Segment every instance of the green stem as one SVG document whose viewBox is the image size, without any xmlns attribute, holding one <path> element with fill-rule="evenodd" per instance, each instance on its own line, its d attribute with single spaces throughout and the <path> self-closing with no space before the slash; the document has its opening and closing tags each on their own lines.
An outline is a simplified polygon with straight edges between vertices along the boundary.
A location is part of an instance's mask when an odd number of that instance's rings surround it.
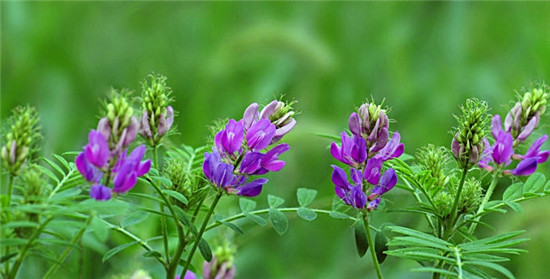
<svg viewBox="0 0 550 279">
<path fill-rule="evenodd" d="M 185 266 L 180 275 L 180 278 L 184 278 L 187 271 L 189 267 L 190 263 L 199 244 L 205 231 L 210 218 L 223 193 L 223 192 L 219 191 L 216 196 L 212 204 L 211 205 L 209 210 L 203 221 L 202 225 L 198 234 L 195 238 L 195 240 L 192 248 L 188 256 L 186 261 Z"/>
<path fill-rule="evenodd" d="M 176 212 L 169 200 L 157 184 L 153 182 L 150 178 L 146 177 L 146 179 L 153 187 L 158 193 L 162 199 L 166 204 L 170 212 L 175 223 L 178 235 L 178 246 L 173 258 L 173 261 L 171 261 L 166 270 L 167 278 L 174 279 L 179 260 L 183 251 L 185 247 L 185 236 L 183 231 L 182 226 L 179 220 Z"/>
<path fill-rule="evenodd" d="M 7 202 L 6 206 L 9 207 L 10 207 L 11 203 L 11 199 L 13 188 L 13 186 L 14 176 L 10 174 L 9 177 L 8 187 L 7 198 Z"/>
<path fill-rule="evenodd" d="M 72 248 L 72 246 L 76 244 L 81 238 L 93 218 L 93 215 L 91 215 L 87 218 L 86 222 L 86 226 L 80 229 L 71 242 L 72 245 L 66 248 L 59 259 L 60 260 L 54 263 L 54 264 L 47 272 L 43 277 L 44 278 L 48 278 L 55 273 L 58 269 L 60 265 L 60 263 L 63 263 L 66 258 L 69 254 Z"/>
<path fill-rule="evenodd" d="M 13 266 L 9 272 L 8 278 L 15 278 L 17 274 L 18 270 L 24 259 L 29 249 L 34 245 L 34 241 L 39 237 L 41 233 L 49 222 L 54 219 L 52 218 L 54 217 L 50 217 L 44 221 L 33 233 L 19 254 Z"/>
<path fill-rule="evenodd" d="M 383 278 L 380 267 L 377 257 L 373 240 L 371 235 L 370 228 L 368 220 L 368 214 L 367 210 L 362 212 L 364 224 L 366 232 L 367 239 L 371 254 L 373 262 L 377 275 L 378 279 L 383 279 Z"/>
<path fill-rule="evenodd" d="M 236 220 L 241 219 L 246 217 L 246 214 L 255 215 L 268 214 L 270 209 L 266 209 L 262 209 L 248 212 L 244 213 L 242 213 L 223 219 L 208 226 L 204 231 L 208 231 L 217 227 L 225 223 L 231 222 Z M 293 208 L 277 208 L 279 211 L 284 212 L 297 212 L 299 208 L 295 207 L 297 208 L 291 207 Z M 331 211 L 327 210 L 315 209 L 310 209 L 317 213 L 330 215 Z M 350 216 L 349 220 L 355 221 L 358 220 L 354 218 Z"/>
<path fill-rule="evenodd" d="M 447 238 L 451 236 L 453 231 L 456 220 L 458 217 L 458 205 L 460 198 L 461 194 L 465 181 L 469 168 L 465 167 L 462 174 L 461 178 L 452 207 L 451 212 L 451 214 L 449 220 L 449 225 L 446 229 L 446 231 L 443 238 Z"/>
<path fill-rule="evenodd" d="M 8 187 L 7 198 L 7 202 L 6 207 L 8 207 L 9 208 L 11 204 L 11 197 L 13 189 L 13 185 L 14 175 L 13 177 L 10 173 L 9 178 Z M 4 266 L 5 268 L 5 274 L 8 275 L 9 273 L 10 265 L 10 261 L 8 260 L 7 259 Z M 6 245 L 6 249 L 5 254 L 6 256 L 10 254 L 10 247 Z M 8 221 L 11 220 L 11 211 L 8 211 L 6 216 Z"/>
<path fill-rule="evenodd" d="M 163 238 L 163 242 L 164 250 L 165 255 L 168 266 L 170 266 L 170 258 L 168 238 L 168 230 L 167 226 L 166 217 L 164 216 L 160 216 L 161 226 Z M 157 147 L 155 144 L 152 148 L 153 156 L 153 160 L 155 168 L 160 169 L 160 167 L 158 164 L 158 156 Z M 164 205 L 161 203 L 159 203 L 159 207 L 161 212 L 164 212 Z"/>
<path fill-rule="evenodd" d="M 469 229 L 469 234 L 473 234 L 477 226 L 477 222 L 481 219 L 481 216 L 484 210 L 486 205 L 489 201 L 500 177 L 501 173 L 500 168 L 496 169 L 495 169 L 493 174 L 491 183 L 488 188 L 483 200 L 479 207 L 479 208 L 476 214 L 477 216 L 474 220 Z"/>
</svg>

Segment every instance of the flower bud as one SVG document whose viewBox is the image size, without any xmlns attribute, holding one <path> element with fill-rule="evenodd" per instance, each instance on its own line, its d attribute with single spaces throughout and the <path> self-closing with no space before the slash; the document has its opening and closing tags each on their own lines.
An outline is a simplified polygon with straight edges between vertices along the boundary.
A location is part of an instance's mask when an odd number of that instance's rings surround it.
<svg viewBox="0 0 550 279">
<path fill-rule="evenodd" d="M 269 119 L 271 123 L 275 125 L 276 129 L 275 135 L 272 139 L 271 144 L 280 141 L 285 134 L 289 133 L 293 129 L 296 124 L 296 120 L 292 118 L 295 114 L 292 107 L 296 102 L 285 103 L 281 101 L 274 100 L 261 110 L 259 117 L 261 119 Z M 246 126 L 250 127 L 251 125 L 249 120 L 254 117 L 254 109 L 256 107 L 253 103 L 245 112 L 245 118 L 243 118 Z"/>
<path fill-rule="evenodd" d="M 106 106 L 106 110 L 105 117 L 101 118 L 98 124 L 97 131 L 103 135 L 108 142 L 111 150 L 118 154 L 122 151 L 123 148 L 129 146 L 135 139 L 138 131 L 139 125 L 137 118 L 133 114 L 134 111 L 127 98 L 128 91 L 124 90 L 120 92 L 113 90 L 111 100 Z"/>
<path fill-rule="evenodd" d="M 206 279 L 234 279 L 236 270 L 233 261 L 233 257 L 234 251 L 225 245 L 224 247 L 218 247 L 214 253 L 213 259 L 209 262 L 205 262 L 203 266 L 203 277 Z"/>
<path fill-rule="evenodd" d="M 162 138 L 169 131 L 173 124 L 174 118 L 174 109 L 168 104 L 172 101 L 170 98 L 171 92 L 171 88 L 166 85 L 166 77 L 161 75 L 149 74 L 150 82 L 149 84 L 146 79 L 142 84 L 143 89 L 142 96 L 142 107 L 143 113 L 140 122 L 139 132 L 149 145 L 154 146 L 159 145 Z"/>
<path fill-rule="evenodd" d="M 14 176 L 18 175 L 25 164 L 36 150 L 35 144 L 38 139 L 41 138 L 39 124 L 38 126 L 39 118 L 35 109 L 29 106 L 25 107 L 18 107 L 13 110 L 13 114 L 9 121 L 11 122 L 9 131 L 5 136 L 3 140 L 5 144 L 1 149 L 1 157 L 4 164 L 9 173 Z"/>
<path fill-rule="evenodd" d="M 538 126 L 540 121 L 541 115 L 545 114 L 547 101 L 549 96 L 548 92 L 548 87 L 543 84 L 538 88 L 533 88 L 524 94 L 522 98 L 518 101 L 512 109 L 507 115 L 505 122 L 505 131 L 511 134 L 516 141 L 515 144 L 525 141 Z"/>
<path fill-rule="evenodd" d="M 483 152 L 488 147 L 484 138 L 487 124 L 489 119 L 487 114 L 488 106 L 486 102 L 475 99 L 467 99 L 465 106 L 461 106 L 462 116 L 455 116 L 458 122 L 459 126 L 452 141 L 451 149 L 456 160 L 462 168 L 468 168 L 476 164 L 481 159 Z"/>
<path fill-rule="evenodd" d="M 382 149 L 387 143 L 389 136 L 388 130 L 389 120 L 385 109 L 382 109 L 381 105 L 377 105 L 373 103 L 364 103 L 359 109 L 357 114 L 353 113 L 350 117 L 349 122 L 349 127 L 353 134 L 357 136 L 362 136 L 366 140 L 369 151 L 376 152 Z"/>
<path fill-rule="evenodd" d="M 449 182 L 449 178 L 446 174 L 446 164 L 448 163 L 449 157 L 447 151 L 444 147 L 437 147 L 431 144 L 421 149 L 416 155 L 421 169 L 428 172 L 428 176 L 436 181 L 432 184 L 436 187 L 443 187 Z"/>
<path fill-rule="evenodd" d="M 473 177 L 465 181 L 457 208 L 459 213 L 465 213 L 474 212 L 478 207 L 482 200 L 483 192 L 480 181 Z M 454 197 L 457 194 L 456 191 L 459 183 L 453 183 L 448 189 L 450 194 Z"/>
</svg>

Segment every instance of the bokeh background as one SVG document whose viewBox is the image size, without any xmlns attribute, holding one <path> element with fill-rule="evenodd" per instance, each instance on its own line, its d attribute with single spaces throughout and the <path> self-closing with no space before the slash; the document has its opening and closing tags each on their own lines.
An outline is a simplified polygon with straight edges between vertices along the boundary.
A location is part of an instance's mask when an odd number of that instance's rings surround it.
<svg viewBox="0 0 550 279">
<path fill-rule="evenodd" d="M 81 149 L 90 128 L 96 127 L 101 103 L 111 88 L 128 88 L 140 94 L 140 83 L 150 72 L 163 73 L 173 89 L 179 134 L 170 138 L 174 144 L 202 145 L 209 134 L 206 126 L 218 118 L 239 118 L 250 102 L 266 103 L 284 93 L 285 99 L 298 101 L 298 127 L 286 138 L 293 150 L 284 156 L 288 163 L 284 170 L 270 177 L 270 182 L 256 201 L 264 205 L 268 193 L 285 197 L 288 205 L 296 205 L 295 192 L 298 187 L 314 188 L 320 192 L 316 207 L 329 208 L 333 195 L 330 164 L 335 163 L 328 151 L 329 140 L 313 135 L 317 133 L 339 134 L 346 126 L 349 114 L 367 99 L 383 100 L 390 107 L 391 129 L 400 131 L 409 154 L 427 143 L 449 146 L 451 138 L 449 130 L 456 124 L 452 116 L 467 97 L 486 99 L 494 113 L 504 114 L 511 106 L 517 91 L 533 82 L 550 79 L 550 2 L 508 3 L 300 2 L 20 2 L 1 2 L 1 117 L 3 126 L 13 107 L 29 103 L 36 106 L 41 116 L 44 135 L 42 155 Z M 236 262 L 239 278 L 371 278 L 375 275 L 369 257 L 359 258 L 355 252 L 351 223 L 322 216 L 310 223 L 291 215 L 289 232 L 281 237 L 268 227 L 248 226 L 244 236 L 218 235 L 231 237 L 238 246 Z M 497 232 L 524 228 L 532 240 L 523 246 L 530 252 L 514 258 L 507 266 L 519 278 L 547 278 L 550 222 L 550 198 L 524 203 L 524 212 L 491 216 Z M 143 260 L 139 250 L 129 250 L 102 264 L 101 253 L 125 240 L 112 233 L 109 243 L 86 244 L 83 264 L 84 278 L 121 278 L 140 268 L 149 271 L 154 278 L 163 278 L 163 273 L 152 260 Z M 428 274 L 410 275 L 406 270 L 417 265 L 413 262 L 388 258 L 381 268 L 388 278 L 430 278 Z M 422 226 L 418 216 L 376 212 L 375 223 L 380 224 L 390 220 L 401 225 Z M 37 258 L 29 258 L 20 278 L 35 278 L 44 272 L 46 263 Z M 397 190 L 387 196 L 396 203 L 406 202 L 411 198 Z M 76 278 L 61 269 L 58 278 Z M 550 178 L 547 164 L 540 168 Z M 228 198 L 226 206 L 231 207 L 235 201 Z M 78 265 L 78 256 L 68 259 Z M 537 132 L 549 132 L 546 125 Z M 507 185 L 503 180 L 499 193 Z"/>
</svg>

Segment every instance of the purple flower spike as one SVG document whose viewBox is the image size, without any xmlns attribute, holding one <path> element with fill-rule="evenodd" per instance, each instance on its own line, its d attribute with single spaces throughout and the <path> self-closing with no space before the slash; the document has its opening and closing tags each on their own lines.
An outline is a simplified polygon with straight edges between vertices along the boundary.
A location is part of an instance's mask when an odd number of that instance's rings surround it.
<svg viewBox="0 0 550 279">
<path fill-rule="evenodd" d="M 98 184 L 94 184 L 90 189 L 90 197 L 98 201 L 106 201 L 110 199 L 111 197 L 111 190 L 110 188 L 103 185 Z"/>
<path fill-rule="evenodd" d="M 395 170 L 390 168 L 384 174 L 380 180 L 380 185 L 373 188 L 372 193 L 374 195 L 380 196 L 391 190 L 396 185 L 397 181 L 397 176 L 395 172 Z"/>
<path fill-rule="evenodd" d="M 330 151 L 333 157 L 338 160 L 348 165 L 356 167 L 364 162 L 367 158 L 366 142 L 364 138 L 353 135 L 350 139 L 346 132 L 341 132 L 341 148 L 336 143 L 332 143 Z"/>
<path fill-rule="evenodd" d="M 262 178 L 260 178 L 246 184 L 247 185 L 241 186 L 236 188 L 237 194 L 237 195 L 249 197 L 253 197 L 257 196 L 261 193 L 263 185 L 268 182 L 268 179 Z"/>
<path fill-rule="evenodd" d="M 247 144 L 250 149 L 254 151 L 265 149 L 269 145 L 270 145 L 276 131 L 275 125 L 271 123 L 268 119 L 262 119 L 251 126 L 246 135 Z"/>
<path fill-rule="evenodd" d="M 278 160 L 279 155 L 289 150 L 290 146 L 287 144 L 280 144 L 268 151 L 261 159 L 261 166 L 267 170 L 275 172 L 280 170 L 285 166 L 285 162 L 281 160 Z"/>
<path fill-rule="evenodd" d="M 244 129 L 245 131 L 249 129 L 253 124 L 257 122 L 258 118 L 258 111 L 259 105 L 256 103 L 252 103 L 245 111 L 243 117 L 243 123 Z"/>
<path fill-rule="evenodd" d="M 76 157 L 75 162 L 76 166 L 78 170 L 85 179 L 90 182 L 96 182 L 96 183 L 100 181 L 102 174 L 99 170 L 94 167 L 86 158 L 86 157 L 83 151 Z"/>
<path fill-rule="evenodd" d="M 215 143 L 217 148 L 225 154 L 234 154 L 241 147 L 244 135 L 243 133 L 244 129 L 241 121 L 238 122 L 231 118 L 228 123 L 225 127 L 225 129 L 217 133 L 215 137 Z"/>
<path fill-rule="evenodd" d="M 494 162 L 500 165 L 504 163 L 508 164 L 513 153 L 513 138 L 510 134 L 500 130 L 496 138 L 496 141 L 492 150 L 492 155 Z"/>
<path fill-rule="evenodd" d="M 95 130 L 91 130 L 89 134 L 89 142 L 86 146 L 84 151 L 86 158 L 90 163 L 99 168 L 103 168 L 107 163 L 109 159 L 110 153 L 109 146 L 104 136 L 99 132 Z"/>
</svg>

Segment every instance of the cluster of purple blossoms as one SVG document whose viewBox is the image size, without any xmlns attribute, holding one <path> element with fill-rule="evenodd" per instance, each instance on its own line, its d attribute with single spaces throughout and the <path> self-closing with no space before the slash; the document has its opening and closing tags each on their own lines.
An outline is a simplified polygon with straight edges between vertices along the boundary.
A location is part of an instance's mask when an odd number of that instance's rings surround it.
<svg viewBox="0 0 550 279">
<path fill-rule="evenodd" d="M 390 140 L 388 131 L 389 121 L 384 109 L 372 104 L 363 104 L 360 108 L 358 113 L 351 113 L 349 120 L 349 127 L 352 134 L 350 137 L 346 132 L 341 132 L 341 145 L 332 142 L 330 150 L 334 158 L 349 166 L 352 183 L 348 181 L 347 173 L 338 166 L 333 165 L 332 181 L 335 185 L 335 192 L 345 203 L 359 209 L 373 210 L 377 208 L 381 200 L 381 196 L 393 188 L 398 180 L 394 169 L 387 169 L 382 175 L 382 166 L 385 161 L 401 156 L 404 151 L 404 144 L 400 142 L 400 134 L 396 131 Z M 374 186 L 368 196 L 365 191 L 368 187 L 364 181 Z"/>
<path fill-rule="evenodd" d="M 84 178 L 91 183 L 90 196 L 96 200 L 109 200 L 114 192 L 120 194 L 127 192 L 135 186 L 137 178 L 147 173 L 152 165 L 150 160 L 141 161 L 146 151 L 145 145 L 141 145 L 136 148 L 128 155 L 128 146 L 133 142 L 137 135 L 139 125 L 136 117 L 131 115 L 133 111 L 122 98 L 118 98 L 114 103 L 118 105 L 109 104 L 107 117 L 102 118 L 99 122 L 97 130 L 91 130 L 88 137 L 88 142 L 83 151 L 76 157 L 75 162 L 77 168 Z M 113 182 L 113 188 L 108 187 L 111 181 Z"/>
<path fill-rule="evenodd" d="M 296 122 L 291 117 L 294 113 L 290 108 L 290 106 L 275 100 L 268 105 L 259 113 L 258 104 L 254 103 L 247 108 L 242 119 L 238 121 L 231 119 L 223 130 L 219 131 L 214 138 L 215 145 L 210 153 L 205 153 L 205 160 L 203 166 L 204 173 L 210 182 L 229 193 L 252 197 L 260 194 L 263 186 L 268 180 L 264 178 L 259 178 L 249 182 L 250 176 L 263 175 L 270 171 L 276 172 L 284 168 L 285 162 L 278 159 L 279 156 L 290 148 L 288 144 L 279 144 L 264 153 L 260 152 L 278 141 L 294 127 Z"/>
<path fill-rule="evenodd" d="M 489 165 L 492 162 L 499 166 L 508 166 L 514 159 L 519 161 L 515 169 L 511 170 L 505 170 L 503 173 L 508 175 L 525 176 L 533 174 L 536 170 L 538 165 L 546 162 L 550 154 L 549 150 L 541 151 L 541 147 L 548 138 L 548 135 L 544 135 L 535 140 L 528 149 L 525 155 L 518 154 L 514 154 L 514 138 L 512 135 L 512 123 L 511 118 L 507 117 L 504 126 L 504 131 L 502 128 L 501 117 L 498 115 L 494 115 L 491 125 L 491 131 L 495 141 L 493 145 L 485 151 L 482 159 L 478 164 L 480 167 L 489 171 L 493 171 L 493 167 Z M 528 126 L 521 128 L 522 132 L 517 135 L 516 142 L 524 142 L 536 127 L 530 123 L 538 123 L 530 120 Z"/>
</svg>

